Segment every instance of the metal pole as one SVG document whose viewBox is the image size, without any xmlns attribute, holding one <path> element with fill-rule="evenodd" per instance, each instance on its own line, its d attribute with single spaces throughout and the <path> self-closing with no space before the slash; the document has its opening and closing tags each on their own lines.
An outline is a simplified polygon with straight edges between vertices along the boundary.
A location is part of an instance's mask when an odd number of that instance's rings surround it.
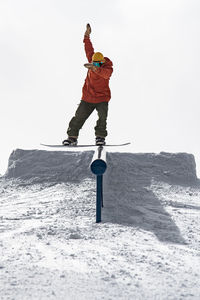
<svg viewBox="0 0 200 300">
<path fill-rule="evenodd" d="M 96 204 L 96 223 L 101 222 L 101 213 L 102 197 L 102 179 L 103 175 L 98 175 L 96 176 L 97 180 L 97 187 Z"/>
<path fill-rule="evenodd" d="M 102 174 L 101 187 L 102 185 L 101 192 L 101 206 L 103 209 L 103 176 Z"/>
<path fill-rule="evenodd" d="M 107 167 L 106 160 L 106 152 L 102 145 L 100 146 L 95 152 L 90 166 L 92 173 L 96 175 L 96 221 L 97 223 L 101 222 L 101 207 L 103 207 L 103 175 L 105 172 Z"/>
</svg>

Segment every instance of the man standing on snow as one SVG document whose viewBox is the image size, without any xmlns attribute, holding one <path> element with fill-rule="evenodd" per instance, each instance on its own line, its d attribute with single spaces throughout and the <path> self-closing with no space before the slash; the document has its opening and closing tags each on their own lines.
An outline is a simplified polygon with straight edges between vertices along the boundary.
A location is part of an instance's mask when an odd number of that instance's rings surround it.
<svg viewBox="0 0 200 300">
<path fill-rule="evenodd" d="M 111 94 L 109 86 L 109 80 L 113 71 L 111 59 L 104 57 L 102 53 L 98 52 L 94 52 L 93 46 L 90 40 L 91 29 L 90 24 L 87 24 L 86 31 L 84 37 L 84 41 L 86 55 L 89 63 L 87 63 L 84 65 L 88 70 L 84 85 L 82 91 L 82 99 L 76 111 L 75 115 L 71 120 L 67 131 L 68 137 L 67 139 L 63 141 L 63 145 L 77 145 L 77 141 L 80 130 L 85 122 L 92 112 L 96 109 L 98 113 L 98 119 L 95 127 L 96 145 L 105 145 L 105 137 L 107 136 L 107 132 L 106 128 L 107 124 L 108 104 L 111 97 Z"/>
</svg>

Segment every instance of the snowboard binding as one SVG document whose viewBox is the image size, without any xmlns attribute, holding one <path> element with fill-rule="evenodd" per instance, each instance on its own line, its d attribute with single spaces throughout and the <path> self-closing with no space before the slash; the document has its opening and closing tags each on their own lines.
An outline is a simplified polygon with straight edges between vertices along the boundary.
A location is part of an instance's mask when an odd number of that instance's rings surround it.
<svg viewBox="0 0 200 300">
<path fill-rule="evenodd" d="M 77 143 L 77 138 L 69 137 L 61 143 L 65 146 L 76 146 L 78 142 Z"/>
<path fill-rule="evenodd" d="M 97 135 L 96 140 L 96 145 L 99 146 L 103 146 L 107 143 L 105 143 L 105 138 L 103 137 L 98 137 Z"/>
</svg>

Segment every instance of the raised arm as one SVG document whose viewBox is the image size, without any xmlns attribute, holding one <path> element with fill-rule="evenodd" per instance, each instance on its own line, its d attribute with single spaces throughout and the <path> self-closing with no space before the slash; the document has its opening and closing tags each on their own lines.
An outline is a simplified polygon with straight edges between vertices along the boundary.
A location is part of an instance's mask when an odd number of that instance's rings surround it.
<svg viewBox="0 0 200 300">
<path fill-rule="evenodd" d="M 94 53 L 94 49 L 92 44 L 90 40 L 91 29 L 90 24 L 87 24 L 86 28 L 86 32 L 85 33 L 83 43 L 84 41 L 85 51 L 89 64 L 90 63 L 92 62 L 92 57 Z"/>
</svg>

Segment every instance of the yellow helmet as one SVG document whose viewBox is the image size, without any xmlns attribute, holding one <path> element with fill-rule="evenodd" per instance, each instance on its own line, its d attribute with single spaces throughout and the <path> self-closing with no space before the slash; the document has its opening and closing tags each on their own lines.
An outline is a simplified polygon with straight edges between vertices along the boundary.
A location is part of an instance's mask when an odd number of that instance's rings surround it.
<svg viewBox="0 0 200 300">
<path fill-rule="evenodd" d="M 92 61 L 96 61 L 105 62 L 105 60 L 103 54 L 99 52 L 95 52 L 97 53 L 94 53 L 92 57 Z"/>
</svg>

